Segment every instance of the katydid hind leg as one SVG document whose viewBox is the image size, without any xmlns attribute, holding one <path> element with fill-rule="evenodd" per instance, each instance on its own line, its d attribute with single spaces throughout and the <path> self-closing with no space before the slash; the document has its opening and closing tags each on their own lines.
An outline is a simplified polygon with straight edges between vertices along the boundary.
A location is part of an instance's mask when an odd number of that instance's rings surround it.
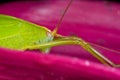
<svg viewBox="0 0 120 80">
<path fill-rule="evenodd" d="M 63 39 L 71 40 L 71 42 L 74 42 L 73 44 L 75 44 L 81 46 L 84 50 L 88 51 L 93 56 L 97 59 L 102 63 L 109 66 L 112 66 L 112 67 L 120 67 L 120 64 L 116 64 L 107 58 L 99 52 L 90 45 L 91 44 L 83 40 L 83 39 L 74 36 L 73 37 L 63 37 Z M 102 47 L 103 49 L 110 50 Z M 119 53 L 116 51 L 113 50 L 112 51 Z M 61 39 L 62 37 L 60 37 Z M 75 42 L 74 41 L 75 41 Z"/>
<path fill-rule="evenodd" d="M 80 38 L 74 37 L 58 37 L 58 39 L 54 39 L 54 40 L 50 42 L 37 45 L 31 46 L 26 47 L 26 48 L 31 50 L 38 49 L 47 49 L 51 47 L 63 45 L 79 45 L 84 49 L 87 51 L 96 58 L 102 63 L 106 65 L 116 67 L 120 67 L 120 65 L 118 64 L 116 64 L 114 63 L 104 56 L 99 52 L 93 48 L 90 44 Z M 45 52 L 44 50 L 43 52 Z"/>
</svg>

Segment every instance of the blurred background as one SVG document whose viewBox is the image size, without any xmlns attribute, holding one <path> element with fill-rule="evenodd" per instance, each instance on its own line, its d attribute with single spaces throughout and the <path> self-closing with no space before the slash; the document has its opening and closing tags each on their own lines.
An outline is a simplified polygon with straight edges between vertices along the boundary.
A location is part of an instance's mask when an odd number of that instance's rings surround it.
<svg viewBox="0 0 120 80">
<path fill-rule="evenodd" d="M 38 0 L 0 0 L 0 4 L 1 3 L 12 1 L 40 1 Z M 93 1 L 105 1 L 116 2 L 120 2 L 119 0 L 90 0 Z"/>
</svg>

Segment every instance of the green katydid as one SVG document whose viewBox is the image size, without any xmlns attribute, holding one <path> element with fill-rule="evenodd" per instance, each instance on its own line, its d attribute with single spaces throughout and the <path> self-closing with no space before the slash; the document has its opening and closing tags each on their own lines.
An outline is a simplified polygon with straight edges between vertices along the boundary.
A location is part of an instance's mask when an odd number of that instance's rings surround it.
<svg viewBox="0 0 120 80">
<path fill-rule="evenodd" d="M 80 46 L 91 54 L 104 64 L 109 65 L 115 67 L 120 67 L 120 65 L 116 64 L 115 64 L 111 61 L 105 57 L 92 47 L 89 43 L 84 40 L 80 38 L 71 36 L 71 37 L 64 36 L 57 34 L 57 31 L 61 23 L 64 16 L 71 4 L 73 0 L 71 0 L 68 5 L 65 9 L 65 10 L 59 22 L 56 27 L 53 31 L 51 31 L 48 29 L 42 26 L 37 25 L 23 20 L 21 19 L 16 18 L 11 16 L 0 14 L 0 47 L 3 47 L 11 49 L 19 50 L 23 50 L 30 49 L 30 50 L 39 49 L 43 52 L 46 53 L 48 53 L 51 47 L 56 46 L 63 45 L 67 45 L 71 44 L 80 45 Z"/>
</svg>

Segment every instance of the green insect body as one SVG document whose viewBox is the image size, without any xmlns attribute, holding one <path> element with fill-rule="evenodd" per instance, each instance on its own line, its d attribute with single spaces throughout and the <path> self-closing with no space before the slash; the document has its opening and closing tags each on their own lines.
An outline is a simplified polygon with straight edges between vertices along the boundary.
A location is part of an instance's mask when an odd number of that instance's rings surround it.
<svg viewBox="0 0 120 80">
<path fill-rule="evenodd" d="M 73 0 L 70 0 L 70 1 L 67 7 L 66 7 L 64 12 L 59 22 L 56 27 L 53 31 L 51 31 L 48 29 L 42 26 L 37 25 L 23 20 L 21 19 L 16 18 L 11 16 L 0 14 L 0 47 L 12 49 L 19 50 L 23 50 L 23 51 L 27 49 L 33 50 L 36 49 L 40 49 L 42 52 L 47 53 L 48 53 L 51 47 L 56 46 L 63 45 L 67 45 L 72 44 L 81 46 L 83 49 L 87 51 L 101 62 L 106 65 L 112 66 L 115 67 L 120 67 L 120 65 L 114 63 L 99 52 L 91 46 L 91 43 L 87 42 L 84 40 L 80 38 L 74 36 L 67 37 L 69 36 L 64 36 L 57 34 L 57 31 L 65 14 Z M 105 48 L 101 47 L 104 49 L 107 49 Z"/>
<path fill-rule="evenodd" d="M 0 18 L 0 45 L 1 47 L 5 47 L 7 48 L 20 50 L 21 48 L 21 51 L 24 47 L 28 46 L 32 46 L 37 44 L 46 43 L 50 41 L 52 41 L 53 38 L 51 34 L 51 31 L 46 28 L 42 26 L 39 26 L 35 24 L 19 19 L 11 16 L 3 15 L 1 13 Z"/>
</svg>

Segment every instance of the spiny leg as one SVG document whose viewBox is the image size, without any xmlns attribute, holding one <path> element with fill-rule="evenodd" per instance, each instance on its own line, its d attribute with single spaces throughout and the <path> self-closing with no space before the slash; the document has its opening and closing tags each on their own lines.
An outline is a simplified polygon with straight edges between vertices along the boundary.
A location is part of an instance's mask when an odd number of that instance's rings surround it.
<svg viewBox="0 0 120 80">
<path fill-rule="evenodd" d="M 92 55 L 95 57 L 101 62 L 106 65 L 112 66 L 115 67 L 120 67 L 120 65 L 118 64 L 116 64 L 111 61 L 96 50 L 88 43 L 85 41 L 79 38 L 75 37 L 59 37 L 59 38 L 54 40 L 54 41 L 42 44 L 32 46 L 28 46 L 25 48 L 23 49 L 27 49 L 34 50 L 35 49 L 46 48 L 55 46 L 64 45 L 72 44 L 79 45 L 87 51 Z"/>
</svg>

